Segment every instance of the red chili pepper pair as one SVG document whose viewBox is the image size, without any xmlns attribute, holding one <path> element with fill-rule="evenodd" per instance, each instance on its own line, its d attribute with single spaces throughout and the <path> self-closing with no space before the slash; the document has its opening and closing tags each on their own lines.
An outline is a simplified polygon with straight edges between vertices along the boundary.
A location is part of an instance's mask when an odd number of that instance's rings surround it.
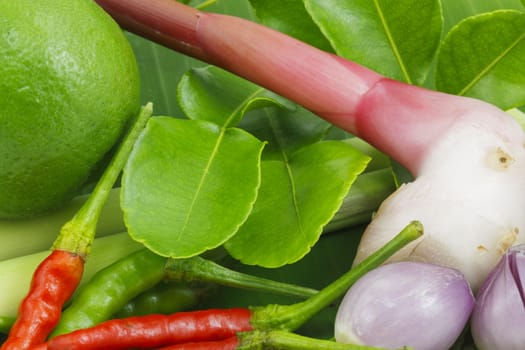
<svg viewBox="0 0 525 350">
<path fill-rule="evenodd" d="M 188 312 L 181 312 L 170 315 L 164 315 L 160 314 L 109 320 L 93 327 L 79 330 L 52 338 L 46 343 L 33 347 L 32 350 L 90 350 L 149 349 L 163 347 L 167 349 L 222 349 L 226 345 L 231 349 L 235 349 L 234 342 L 237 332 L 246 332 L 252 330 L 251 320 L 252 312 L 245 308 L 233 308 L 231 309 L 216 309 Z"/>
</svg>

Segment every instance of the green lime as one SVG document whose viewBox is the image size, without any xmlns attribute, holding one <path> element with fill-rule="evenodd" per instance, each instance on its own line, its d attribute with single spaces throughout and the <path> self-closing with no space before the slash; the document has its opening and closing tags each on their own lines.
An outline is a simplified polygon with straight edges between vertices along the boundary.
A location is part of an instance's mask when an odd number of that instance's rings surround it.
<svg viewBox="0 0 525 350">
<path fill-rule="evenodd" d="M 139 110 L 139 75 L 134 53 L 125 35 L 116 23 L 93 0 L 5 0 L 0 3 L 0 218 L 23 218 L 37 215 L 61 206 L 75 195 L 97 165 L 117 142 L 128 122 Z"/>
</svg>

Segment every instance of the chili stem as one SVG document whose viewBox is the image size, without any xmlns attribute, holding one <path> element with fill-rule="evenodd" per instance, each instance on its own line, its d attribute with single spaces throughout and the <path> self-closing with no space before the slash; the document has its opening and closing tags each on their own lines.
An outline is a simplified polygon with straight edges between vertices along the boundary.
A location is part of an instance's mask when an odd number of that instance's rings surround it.
<svg viewBox="0 0 525 350">
<path fill-rule="evenodd" d="M 98 182 L 94 190 L 87 200 L 77 213 L 62 228 L 53 246 L 53 250 L 63 250 L 76 253 L 85 257 L 89 254 L 90 247 L 94 238 L 96 229 L 101 212 L 114 184 L 126 162 L 135 142 L 152 114 L 152 104 L 147 104 L 140 112 L 133 126 L 128 132 L 111 161 Z"/>
<path fill-rule="evenodd" d="M 323 289 L 317 294 L 302 302 L 290 305 L 271 305 L 263 307 L 252 308 L 253 313 L 251 322 L 255 329 L 261 330 L 278 329 L 292 331 L 297 329 L 313 316 L 341 296 L 361 277 L 369 271 L 379 266 L 400 249 L 410 242 L 420 237 L 423 233 L 423 227 L 421 223 L 417 221 L 413 221 L 408 225 L 388 243 L 336 280 Z"/>
</svg>

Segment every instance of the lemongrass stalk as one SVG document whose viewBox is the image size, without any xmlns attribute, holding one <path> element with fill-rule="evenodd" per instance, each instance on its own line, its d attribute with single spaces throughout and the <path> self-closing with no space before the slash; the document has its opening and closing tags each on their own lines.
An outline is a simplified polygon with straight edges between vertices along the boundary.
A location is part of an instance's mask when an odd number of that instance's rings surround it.
<svg viewBox="0 0 525 350">
<path fill-rule="evenodd" d="M 366 172 L 359 176 L 354 183 L 339 209 L 331 220 L 324 228 L 324 232 L 332 232 L 344 228 L 368 223 L 380 205 L 396 188 L 394 177 L 391 168 L 384 168 L 382 169 Z"/>
<path fill-rule="evenodd" d="M 515 108 L 513 109 L 505 111 L 516 120 L 521 126 L 525 131 L 525 113 L 519 109 Z"/>
<path fill-rule="evenodd" d="M 392 164 L 390 157 L 368 143 L 361 139 L 357 137 L 350 137 L 342 140 L 343 142 L 348 144 L 358 150 L 362 153 L 368 155 L 371 159 L 366 168 L 365 172 L 375 171 L 381 169 L 390 168 Z"/>
<path fill-rule="evenodd" d="M 7 260 L 0 262 L 0 274 L 1 278 L 0 299 L 0 316 L 5 317 L 16 316 L 18 306 L 23 297 L 27 294 L 31 278 L 34 270 L 43 259 L 49 255 L 49 250 L 45 250 L 40 252 Z M 127 233 L 121 233 L 95 239 L 92 248 L 90 258 L 86 263 L 83 281 L 89 280 L 95 272 L 112 263 L 124 256 L 142 247 L 141 245 L 130 238 Z"/>
<path fill-rule="evenodd" d="M 357 178 L 341 207 L 332 220 L 326 227 L 325 231 L 333 231 L 342 228 L 366 223 L 379 205 L 395 188 L 389 165 L 388 158 L 360 139 L 354 138 L 345 141 L 373 158 L 365 173 Z M 69 205 L 56 212 L 38 218 L 12 221 L 0 220 L 0 261 L 31 254 L 44 250 L 51 246 L 61 227 L 81 206 L 86 201 L 88 194 L 74 198 Z M 125 231 L 125 226 L 119 200 L 120 196 L 120 188 L 114 188 L 111 192 L 107 202 L 102 211 L 97 228 L 97 236 L 101 237 Z"/>
<path fill-rule="evenodd" d="M 0 261 L 34 253 L 47 249 L 51 246 L 64 223 L 74 215 L 87 199 L 89 195 L 83 195 L 75 198 L 66 206 L 59 210 L 37 218 L 21 220 L 0 220 L 0 257 Z M 122 212 L 119 202 L 120 189 L 116 188 L 110 192 L 107 202 L 102 211 L 97 228 L 97 236 L 99 237 L 122 232 L 126 230 L 123 220 Z"/>
</svg>

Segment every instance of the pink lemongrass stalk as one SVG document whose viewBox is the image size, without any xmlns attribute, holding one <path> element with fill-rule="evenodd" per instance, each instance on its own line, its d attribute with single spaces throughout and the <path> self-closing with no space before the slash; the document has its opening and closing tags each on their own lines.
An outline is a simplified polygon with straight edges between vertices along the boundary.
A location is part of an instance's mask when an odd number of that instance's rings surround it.
<svg viewBox="0 0 525 350">
<path fill-rule="evenodd" d="M 504 112 L 489 104 L 474 99 L 450 95 L 413 86 L 386 78 L 362 66 L 318 49 L 276 31 L 247 20 L 224 15 L 201 12 L 172 0 L 96 0 L 125 29 L 187 55 L 223 68 L 277 93 L 303 106 L 333 124 L 367 141 L 406 167 L 417 179 L 413 182 L 403 186 L 383 204 L 364 235 L 356 259 L 356 263 L 384 244 L 412 220 L 420 220 L 425 227 L 425 236 L 396 255 L 395 260 L 418 260 L 441 264 L 461 269 L 475 289 L 511 244 L 524 241 L 519 233 L 525 228 L 525 179 L 524 173 L 525 137 L 519 125 Z"/>
</svg>

